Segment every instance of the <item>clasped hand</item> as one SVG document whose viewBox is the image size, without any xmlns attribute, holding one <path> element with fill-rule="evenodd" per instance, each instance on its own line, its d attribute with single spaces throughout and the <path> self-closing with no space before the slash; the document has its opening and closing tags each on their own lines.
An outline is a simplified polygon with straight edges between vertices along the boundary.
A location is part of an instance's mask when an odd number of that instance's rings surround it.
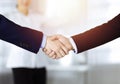
<svg viewBox="0 0 120 84">
<path fill-rule="evenodd" d="M 63 57 L 68 54 L 70 50 L 73 50 L 73 47 L 70 42 L 69 39 L 61 35 L 54 35 L 52 36 L 47 36 L 47 39 L 46 44 L 44 49 L 43 47 L 43 50 L 46 54 L 47 55 L 51 58 L 55 59 L 59 59 L 59 58 Z"/>
</svg>

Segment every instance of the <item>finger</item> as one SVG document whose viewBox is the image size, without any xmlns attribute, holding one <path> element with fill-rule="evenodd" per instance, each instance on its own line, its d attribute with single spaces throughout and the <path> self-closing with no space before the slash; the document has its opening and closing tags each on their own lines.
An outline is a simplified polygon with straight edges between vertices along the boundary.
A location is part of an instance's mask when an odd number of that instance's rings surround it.
<svg viewBox="0 0 120 84">
<path fill-rule="evenodd" d="M 65 37 L 64 37 L 61 35 L 57 35 L 55 36 L 59 39 L 60 45 L 66 54 L 68 54 L 69 50 L 70 49 L 66 46 L 66 42 Z M 61 42 L 61 40 L 62 40 L 62 41 Z"/>
<path fill-rule="evenodd" d="M 53 40 L 57 40 L 57 36 L 53 35 L 55 36 L 51 36 L 50 39 Z"/>
<path fill-rule="evenodd" d="M 66 55 L 65 51 L 62 49 L 63 47 L 66 48 L 61 44 L 62 43 L 58 41 L 56 42 L 57 46 L 55 49 L 56 49 L 55 52 L 59 58 L 60 57 L 61 57 Z"/>
<path fill-rule="evenodd" d="M 63 56 L 67 55 L 69 51 L 69 49 L 65 47 L 65 45 L 61 42 L 59 42 L 59 48 L 60 46 L 61 50 L 59 50 L 62 55 Z"/>
<path fill-rule="evenodd" d="M 61 49 L 60 48 L 59 53 L 62 55 L 59 57 L 63 57 L 67 54 Z"/>
<path fill-rule="evenodd" d="M 62 48 L 66 56 L 69 52 L 69 49 L 63 46 L 62 47 Z"/>
<path fill-rule="evenodd" d="M 56 56 L 55 60 L 56 59 L 60 59 L 61 57 Z"/>
<path fill-rule="evenodd" d="M 49 55 L 50 57 L 54 57 L 52 56 L 56 55 L 54 51 L 52 51 Z"/>
<path fill-rule="evenodd" d="M 44 53 L 45 52 L 48 50 L 45 48 L 42 49 Z"/>
<path fill-rule="evenodd" d="M 62 50 L 58 50 L 60 51 L 56 52 L 57 57 L 62 57 L 63 55 L 59 52 Z"/>
<path fill-rule="evenodd" d="M 48 55 L 53 51 L 51 49 L 47 49 L 45 53 Z"/>
<path fill-rule="evenodd" d="M 54 55 L 50 58 L 55 59 L 56 59 L 56 55 Z"/>
<path fill-rule="evenodd" d="M 61 44 L 60 45 L 62 49 L 66 56 L 68 54 L 69 50 L 70 49 L 66 48 L 64 44 L 60 42 Z M 62 51 L 61 52 L 62 54 Z"/>
</svg>

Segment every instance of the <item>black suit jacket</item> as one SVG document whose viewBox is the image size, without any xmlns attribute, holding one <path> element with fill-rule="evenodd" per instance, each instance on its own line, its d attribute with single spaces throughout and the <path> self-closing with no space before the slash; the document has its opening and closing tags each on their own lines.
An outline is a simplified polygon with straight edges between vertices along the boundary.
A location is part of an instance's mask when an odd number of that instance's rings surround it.
<svg viewBox="0 0 120 84">
<path fill-rule="evenodd" d="M 76 44 L 78 49 L 78 53 L 82 52 L 89 49 L 93 48 L 108 42 L 119 37 L 120 37 L 120 14 L 114 18 L 107 23 L 104 24 L 91 29 L 92 30 L 89 30 L 83 33 L 73 36 L 72 37 Z"/>
<path fill-rule="evenodd" d="M 23 27 L 16 24 L 4 17 L 5 16 L 0 15 L 0 39 L 4 40 L 5 41 L 9 42 L 23 48 L 32 52 L 37 53 L 41 45 L 43 34 L 43 33 L 38 31 Z"/>
</svg>

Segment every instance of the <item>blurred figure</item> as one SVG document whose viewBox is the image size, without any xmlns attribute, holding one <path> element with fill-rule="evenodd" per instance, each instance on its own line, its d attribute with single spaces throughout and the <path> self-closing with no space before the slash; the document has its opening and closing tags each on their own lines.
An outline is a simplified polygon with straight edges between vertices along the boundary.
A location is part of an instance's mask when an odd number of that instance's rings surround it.
<svg viewBox="0 0 120 84">
<path fill-rule="evenodd" d="M 11 45 L 10 53 L 8 59 L 7 63 L 7 67 L 12 68 L 13 73 L 14 81 L 15 84 L 46 84 L 46 68 L 45 68 L 47 64 L 47 60 L 46 57 L 42 51 L 41 49 L 40 52 L 41 53 L 35 54 L 30 52 L 26 50 L 24 50 L 15 46 L 13 46 Z M 29 10 L 30 3 L 31 5 L 31 0 L 17 0 L 18 3 L 15 9 L 10 13 L 6 14 L 6 17 L 12 21 L 20 25 L 25 27 L 34 28 L 35 30 L 42 31 L 40 28 L 41 28 L 43 21 L 44 23 L 44 18 L 38 13 L 33 12 L 35 11 Z"/>
</svg>

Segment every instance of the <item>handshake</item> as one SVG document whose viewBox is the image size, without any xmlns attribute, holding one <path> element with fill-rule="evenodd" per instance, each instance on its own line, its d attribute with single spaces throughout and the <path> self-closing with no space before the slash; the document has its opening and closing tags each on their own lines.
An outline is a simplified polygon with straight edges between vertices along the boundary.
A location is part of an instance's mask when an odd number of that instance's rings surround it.
<svg viewBox="0 0 120 84">
<path fill-rule="evenodd" d="M 69 39 L 70 38 L 67 38 L 61 35 L 55 35 L 51 36 L 47 36 L 47 38 L 45 46 L 43 49 L 43 50 L 47 56 L 48 55 L 50 58 L 57 59 L 61 58 L 68 54 L 70 50 L 73 50 L 73 47 Z"/>
</svg>

